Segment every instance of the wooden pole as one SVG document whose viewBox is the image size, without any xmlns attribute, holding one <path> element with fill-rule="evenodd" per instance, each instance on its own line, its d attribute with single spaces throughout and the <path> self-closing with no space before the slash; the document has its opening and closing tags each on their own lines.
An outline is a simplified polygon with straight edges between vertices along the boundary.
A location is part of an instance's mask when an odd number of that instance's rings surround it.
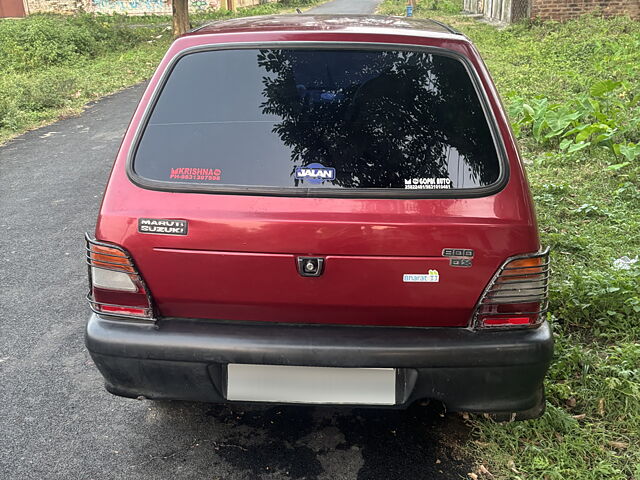
<svg viewBox="0 0 640 480">
<path fill-rule="evenodd" d="M 182 35 L 188 31 L 190 26 L 189 19 L 188 0 L 172 0 L 173 24 L 173 34 L 175 38 Z"/>
</svg>

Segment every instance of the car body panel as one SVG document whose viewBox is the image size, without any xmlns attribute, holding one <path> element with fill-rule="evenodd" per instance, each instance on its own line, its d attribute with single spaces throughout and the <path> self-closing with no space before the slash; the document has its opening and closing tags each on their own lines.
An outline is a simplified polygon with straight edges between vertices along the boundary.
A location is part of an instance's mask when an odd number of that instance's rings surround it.
<svg viewBox="0 0 640 480">
<path fill-rule="evenodd" d="M 373 16 L 364 27 L 361 18 L 343 17 L 334 22 L 321 17 L 295 16 L 277 20 L 251 19 L 215 24 L 178 39 L 170 48 L 144 94 L 123 141 L 103 200 L 95 237 L 127 248 L 151 290 L 159 315 L 249 321 L 425 326 L 468 326 L 475 304 L 490 278 L 508 256 L 539 250 L 536 222 L 526 180 L 510 128 L 492 82 L 477 52 L 467 39 L 436 24 L 420 22 L 399 27 Z M 140 122 L 166 67 L 186 49 L 215 44 L 277 43 L 331 42 L 435 47 L 452 51 L 467 58 L 483 89 L 502 142 L 508 166 L 509 183 L 497 193 L 477 198 L 317 198 L 170 192 L 139 187 L 127 177 L 127 162 Z M 188 221 L 188 236 L 139 234 L 136 221 L 140 218 L 182 219 Z M 295 256 L 315 256 L 326 258 L 326 270 L 320 278 L 301 278 L 295 267 Z M 444 248 L 474 249 L 473 267 L 454 267 L 441 255 Z M 425 273 L 435 268 L 441 276 L 438 283 L 403 283 L 403 274 Z"/>
<path fill-rule="evenodd" d="M 507 118 L 491 78 L 476 49 L 467 38 L 436 22 L 385 17 L 296 15 L 237 19 L 214 23 L 175 40 L 151 79 L 125 135 L 106 188 L 88 260 L 107 270 L 109 257 L 101 257 L 92 249 L 119 246 L 119 264 L 142 288 L 136 293 L 100 291 L 102 305 L 125 305 L 135 295 L 144 318 L 95 310 L 87 325 L 85 342 L 111 393 L 124 396 L 216 402 L 228 402 L 229 364 L 374 369 L 384 369 L 396 376 L 394 407 L 402 408 L 422 399 L 443 401 L 448 411 L 492 412 L 499 419 L 537 418 L 545 409 L 543 379 L 553 355 L 553 336 L 543 316 L 538 323 L 518 328 L 485 328 L 473 321 L 476 304 L 508 259 L 540 251 L 534 208 L 524 170 Z M 392 189 L 386 198 L 367 198 L 365 191 L 349 198 L 275 192 L 271 195 L 204 189 L 196 193 L 140 183 L 129 167 L 138 133 L 167 69 L 187 50 L 252 45 L 352 45 L 441 49 L 463 57 L 483 97 L 501 152 L 506 181 L 488 193 L 400 197 Z M 139 219 L 179 220 L 180 226 L 174 234 L 140 231 Z M 299 257 L 322 259 L 321 276 L 304 276 L 300 270 Z M 330 398 L 342 398 L 337 388 Z M 330 374 L 325 388 L 332 388 Z"/>
</svg>

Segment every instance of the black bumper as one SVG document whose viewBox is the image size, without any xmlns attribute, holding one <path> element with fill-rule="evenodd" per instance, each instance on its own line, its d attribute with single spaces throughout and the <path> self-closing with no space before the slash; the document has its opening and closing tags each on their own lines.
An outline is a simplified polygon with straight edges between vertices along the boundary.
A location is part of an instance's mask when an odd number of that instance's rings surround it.
<svg viewBox="0 0 640 480">
<path fill-rule="evenodd" d="M 216 402 L 225 402 L 226 365 L 230 363 L 339 367 L 392 367 L 398 369 L 397 406 L 406 406 L 419 399 L 441 400 L 449 411 L 489 412 L 504 416 L 517 413 L 519 418 L 537 417 L 544 410 L 543 381 L 553 353 L 553 341 L 549 326 L 545 323 L 537 329 L 477 332 L 456 328 L 409 328 L 229 323 L 199 320 L 161 319 L 154 325 L 104 319 L 94 314 L 87 323 L 86 344 L 111 393 L 124 396 Z"/>
</svg>

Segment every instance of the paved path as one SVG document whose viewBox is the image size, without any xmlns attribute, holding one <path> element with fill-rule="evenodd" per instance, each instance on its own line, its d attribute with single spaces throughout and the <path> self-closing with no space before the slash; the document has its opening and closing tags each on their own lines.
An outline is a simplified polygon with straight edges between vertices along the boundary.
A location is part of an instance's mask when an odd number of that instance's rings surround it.
<svg viewBox="0 0 640 480">
<path fill-rule="evenodd" d="M 468 462 L 458 458 L 455 449 L 446 447 L 467 434 L 456 417 L 441 417 L 432 410 L 419 408 L 404 412 L 392 411 L 296 407 L 247 408 L 188 403 L 139 401 L 115 397 L 103 391 L 101 378 L 83 346 L 83 327 L 89 311 L 83 297 L 87 289 L 83 249 L 83 233 L 92 230 L 104 185 L 122 135 L 143 88 L 139 86 L 99 101 L 78 118 L 71 118 L 21 136 L 0 149 L 0 479 L 227 479 L 349 479 L 376 480 L 455 479 L 466 476 Z M 377 1 L 337 0 L 331 4 L 338 8 L 373 8 Z"/>
<path fill-rule="evenodd" d="M 382 0 L 334 0 L 312 8 L 304 13 L 327 14 L 339 13 L 342 14 L 369 14 L 374 12 Z"/>
</svg>

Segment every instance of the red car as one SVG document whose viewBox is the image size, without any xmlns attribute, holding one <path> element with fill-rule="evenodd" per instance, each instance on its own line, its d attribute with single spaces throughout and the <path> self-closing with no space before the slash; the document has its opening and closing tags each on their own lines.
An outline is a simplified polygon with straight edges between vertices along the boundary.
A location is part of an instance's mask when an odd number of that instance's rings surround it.
<svg viewBox="0 0 640 480">
<path fill-rule="evenodd" d="M 159 66 L 137 108 L 115 161 L 93 236 L 87 236 L 91 314 L 85 342 L 111 393 L 123 396 L 220 402 L 317 403 L 405 407 L 417 400 L 438 400 L 450 411 L 490 412 L 499 418 L 533 418 L 544 410 L 543 380 L 553 353 L 552 335 L 545 319 L 549 270 L 548 251 L 541 249 L 530 191 L 509 124 L 490 77 L 476 49 L 466 37 L 435 21 L 369 16 L 316 16 L 294 15 L 245 18 L 212 23 L 176 40 Z"/>
</svg>

